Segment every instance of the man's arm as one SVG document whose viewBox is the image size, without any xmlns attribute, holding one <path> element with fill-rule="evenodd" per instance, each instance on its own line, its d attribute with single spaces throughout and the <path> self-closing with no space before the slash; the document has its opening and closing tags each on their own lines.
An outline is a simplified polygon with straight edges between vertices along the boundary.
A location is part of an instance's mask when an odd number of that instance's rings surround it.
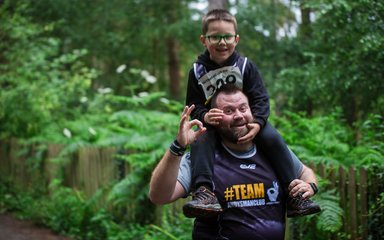
<svg viewBox="0 0 384 240">
<path fill-rule="evenodd" d="M 185 196 L 186 192 L 182 186 L 177 180 L 178 172 L 182 156 L 179 156 L 168 149 L 153 172 L 150 182 L 149 199 L 156 204 L 164 204 L 172 202 L 181 197 Z M 176 138 L 177 144 L 184 148 L 197 139 L 200 135 L 206 131 L 206 129 L 200 121 L 196 120 L 189 121 L 189 116 L 194 108 L 194 104 L 190 107 L 185 107 L 180 120 L 179 130 Z M 194 125 L 199 128 L 195 131 L 193 129 Z"/>
<path fill-rule="evenodd" d="M 293 180 L 288 187 L 289 193 L 291 196 L 295 196 L 300 193 L 304 194 L 302 196 L 303 198 L 307 198 L 312 197 L 315 193 L 312 188 L 310 184 L 311 183 L 315 183 L 317 186 L 317 180 L 315 175 L 312 169 L 303 164 L 303 168 L 301 174 L 298 179 Z"/>
<path fill-rule="evenodd" d="M 156 204 L 166 204 L 174 201 L 182 197 L 186 194 L 185 190 L 177 180 L 178 173 L 181 157 L 182 156 L 177 156 L 171 153 L 170 150 L 167 150 L 163 157 L 153 172 L 150 183 L 149 197 L 152 202 Z"/>
</svg>

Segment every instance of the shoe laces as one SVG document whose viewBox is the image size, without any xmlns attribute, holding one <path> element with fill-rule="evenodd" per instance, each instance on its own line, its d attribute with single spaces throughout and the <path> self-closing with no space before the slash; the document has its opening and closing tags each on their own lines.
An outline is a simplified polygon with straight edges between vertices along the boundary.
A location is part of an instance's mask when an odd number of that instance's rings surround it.
<svg viewBox="0 0 384 240">
<path fill-rule="evenodd" d="M 195 200 L 199 200 L 201 201 L 212 198 L 213 194 L 211 191 L 204 187 L 200 187 L 194 194 L 193 192 L 193 199 Z"/>
<path fill-rule="evenodd" d="M 302 198 L 302 194 L 301 193 L 295 197 L 292 197 L 291 200 L 293 204 L 297 206 L 301 206 L 305 207 L 311 205 L 312 203 L 312 201 L 311 200 Z"/>
</svg>

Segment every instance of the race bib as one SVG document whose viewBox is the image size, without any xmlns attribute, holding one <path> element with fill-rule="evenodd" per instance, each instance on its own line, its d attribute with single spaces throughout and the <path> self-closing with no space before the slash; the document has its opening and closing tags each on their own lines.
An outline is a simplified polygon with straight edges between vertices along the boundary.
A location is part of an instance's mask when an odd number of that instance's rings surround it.
<svg viewBox="0 0 384 240">
<path fill-rule="evenodd" d="M 218 89 L 222 86 L 226 84 L 233 84 L 242 91 L 243 84 L 242 73 L 241 75 L 240 69 L 236 66 L 226 66 L 228 67 L 223 67 L 209 72 L 199 79 L 199 83 L 202 87 L 204 91 L 205 97 L 208 101 L 216 91 Z"/>
</svg>

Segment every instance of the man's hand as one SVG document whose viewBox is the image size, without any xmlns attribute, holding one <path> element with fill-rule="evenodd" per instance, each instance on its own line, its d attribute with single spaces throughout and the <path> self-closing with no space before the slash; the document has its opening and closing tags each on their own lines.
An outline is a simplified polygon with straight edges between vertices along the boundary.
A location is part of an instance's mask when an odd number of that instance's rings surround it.
<svg viewBox="0 0 384 240">
<path fill-rule="evenodd" d="M 244 136 L 240 138 L 239 138 L 237 143 L 240 144 L 250 141 L 252 141 L 256 136 L 260 130 L 261 127 L 260 126 L 258 123 L 248 123 L 247 126 L 249 130 L 249 132 Z"/>
<path fill-rule="evenodd" d="M 297 195 L 300 193 L 302 193 L 302 197 L 304 198 L 308 198 L 314 195 L 313 189 L 311 188 L 310 184 L 298 179 L 296 179 L 292 181 L 288 187 L 289 193 L 292 197 L 298 196 Z"/>
<path fill-rule="evenodd" d="M 196 119 L 189 122 L 189 118 L 192 111 L 195 107 L 194 105 L 189 106 L 191 107 L 186 106 L 183 111 L 180 121 L 178 134 L 176 138 L 179 144 L 183 147 L 185 147 L 190 144 L 197 139 L 200 135 L 206 131 L 206 129 L 200 121 Z M 199 127 L 196 131 L 192 128 L 195 126 Z"/>
<path fill-rule="evenodd" d="M 211 108 L 204 116 L 204 122 L 214 126 L 218 125 L 222 118 L 224 114 L 223 115 L 223 111 L 217 108 Z"/>
</svg>

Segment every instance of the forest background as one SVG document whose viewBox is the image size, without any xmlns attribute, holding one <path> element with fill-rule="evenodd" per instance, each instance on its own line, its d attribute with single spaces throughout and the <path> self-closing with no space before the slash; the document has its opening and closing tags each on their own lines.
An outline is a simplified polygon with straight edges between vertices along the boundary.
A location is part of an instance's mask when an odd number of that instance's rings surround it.
<svg viewBox="0 0 384 240">
<path fill-rule="evenodd" d="M 42 185 L 28 193 L 13 190 L 6 178 L 1 180 L 0 210 L 16 210 L 64 234 L 81 239 L 177 239 L 189 239 L 191 221 L 179 216 L 172 217 L 172 222 L 178 224 L 179 228 L 172 227 L 168 218 L 162 219 L 160 224 L 155 224 L 154 207 L 147 200 L 148 183 L 151 171 L 176 134 L 179 116 L 184 103 L 188 72 L 197 56 L 204 50 L 198 39 L 201 32 L 201 16 L 213 7 L 225 7 L 237 16 L 241 41 L 236 49 L 258 65 L 271 98 L 272 109 L 271 120 L 293 150 L 303 161 L 346 166 L 358 166 L 383 172 L 384 140 L 384 67 L 384 2 L 376 0 L 284 0 L 252 0 L 214 1 L 170 0 L 166 1 L 146 0 L 81 1 L 69 0 L 0 0 L 0 140 L 17 139 L 26 146 L 38 146 L 36 154 L 28 160 L 31 167 L 39 165 L 49 142 L 65 146 L 56 162 L 64 164 L 67 155 L 87 146 L 114 147 L 130 153 L 117 156 L 132 167 L 132 174 L 103 190 L 107 194 L 108 208 L 92 208 L 92 201 L 79 197 L 79 193 L 63 185 L 59 175 L 47 188 L 54 186 L 57 198 L 41 197 Z M 61 214 L 47 211 L 34 216 L 30 206 L 50 205 L 49 200 L 70 203 L 81 209 L 76 216 Z M 334 218 L 320 218 L 316 232 L 322 237 L 339 232 L 343 213 L 335 204 Z M 383 216 L 384 195 L 382 192 L 372 204 L 374 215 L 371 220 L 374 227 Z M 141 206 L 135 214 L 135 221 L 127 221 L 121 213 L 122 206 L 129 201 Z M 331 200 L 337 203 L 337 193 L 326 192 L 320 201 L 335 195 Z M 328 182 L 324 179 L 319 183 L 325 186 Z M 300 221 L 314 221 L 311 217 Z M 126 191 L 133 186 L 137 188 L 133 191 Z M 339 237 L 349 238 L 339 233 Z"/>
</svg>

